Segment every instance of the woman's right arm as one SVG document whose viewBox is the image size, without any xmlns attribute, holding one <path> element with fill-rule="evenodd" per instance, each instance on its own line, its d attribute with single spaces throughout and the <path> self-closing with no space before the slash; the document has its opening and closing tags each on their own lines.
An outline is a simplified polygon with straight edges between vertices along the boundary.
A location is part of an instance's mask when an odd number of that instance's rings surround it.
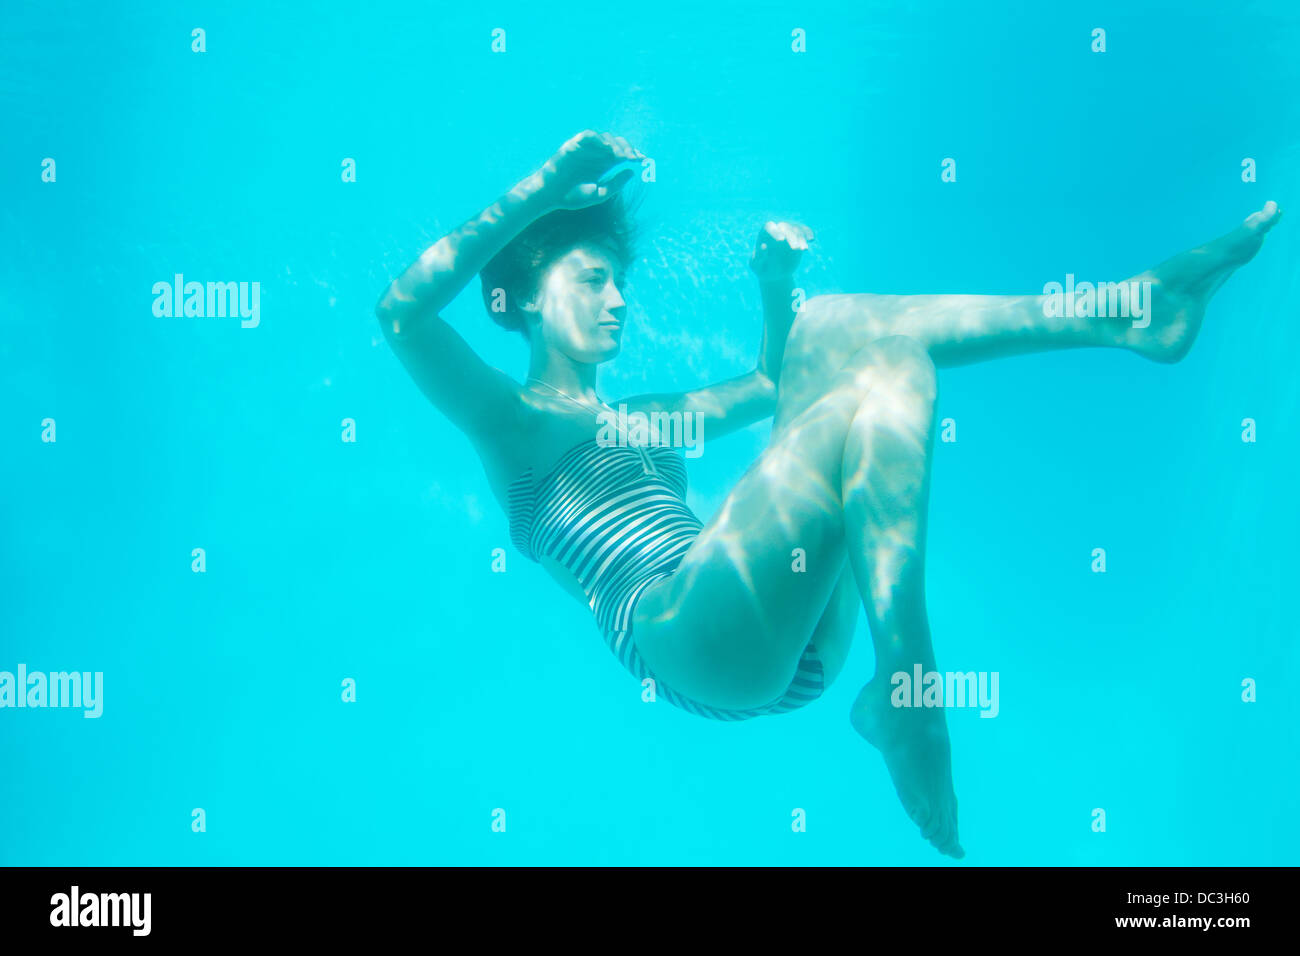
<svg viewBox="0 0 1300 956">
<path fill-rule="evenodd" d="M 605 175 L 615 168 L 647 159 L 623 138 L 587 129 L 570 138 L 545 164 L 492 205 L 428 248 L 386 291 L 375 308 L 385 335 L 397 355 L 427 397 L 477 444 L 514 436 L 501 431 L 511 425 L 519 404 L 520 386 L 506 374 L 482 362 L 461 336 L 438 315 L 496 254 L 537 218 L 557 209 L 578 209 L 604 201 L 620 190 L 633 174 L 628 168 L 607 179 Z"/>
<path fill-rule="evenodd" d="M 534 220 L 556 208 L 545 185 L 545 167 L 525 179 L 490 206 L 431 246 L 385 291 L 375 309 L 386 339 L 421 390 L 454 424 L 475 441 L 499 435 L 518 407 L 519 385 L 506 374 L 484 362 L 439 314 L 496 254 Z"/>
</svg>

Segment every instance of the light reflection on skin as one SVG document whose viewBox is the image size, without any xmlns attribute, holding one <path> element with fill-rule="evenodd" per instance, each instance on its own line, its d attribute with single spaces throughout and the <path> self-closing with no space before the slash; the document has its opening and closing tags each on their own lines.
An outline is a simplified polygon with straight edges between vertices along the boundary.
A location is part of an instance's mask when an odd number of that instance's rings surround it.
<svg viewBox="0 0 1300 956">
<path fill-rule="evenodd" d="M 935 667 L 924 595 L 924 547 L 938 369 L 1037 352 L 1084 347 L 1125 349 L 1166 364 L 1181 360 L 1197 336 L 1209 297 L 1255 253 L 1279 215 L 1271 202 L 1231 233 L 1129 279 L 1152 282 L 1151 326 L 1137 329 L 1129 321 L 1047 315 L 1041 295 L 826 295 L 809 298 L 791 327 L 781 328 L 775 350 L 766 335 L 788 311 L 788 292 L 765 280 L 765 303 L 771 298 L 759 368 L 745 376 L 684 392 L 647 394 L 623 400 L 630 408 L 687 411 L 705 416 L 714 438 L 773 414 L 772 440 L 695 539 L 674 574 L 645 588 L 632 618 L 636 647 L 648 666 L 670 686 L 712 707 L 745 709 L 769 702 L 786 686 L 804 648 L 812 642 L 825 664 L 828 685 L 842 669 L 859 612 L 865 612 L 876 653 L 878 673 L 858 694 L 849 717 L 854 728 L 881 751 L 905 811 L 940 852 L 961 857 L 948 737 L 942 710 L 891 708 L 889 674 Z M 548 424 L 576 417 L 565 402 L 483 366 L 436 314 L 423 331 L 404 328 L 397 320 L 413 314 L 423 294 L 440 309 L 447 292 L 431 278 L 440 270 L 455 269 L 457 245 L 513 213 L 508 204 L 527 202 L 526 193 L 513 194 L 425 253 L 388 291 L 378 310 L 395 351 L 435 403 L 471 435 L 499 494 L 518 469 L 519 446 L 557 456 L 573 433 L 550 436 Z M 627 311 L 616 261 L 599 243 L 584 243 L 549 264 L 532 299 L 521 306 L 530 335 L 529 376 L 597 407 L 596 369 L 618 354 Z M 800 232 L 786 223 L 759 237 L 775 252 L 798 252 Z M 792 554 L 804 554 L 807 568 L 792 574 Z M 564 586 L 567 570 L 549 567 Z"/>
<path fill-rule="evenodd" d="M 593 243 L 572 249 L 547 269 L 535 296 L 520 307 L 527 317 L 531 347 L 530 374 L 551 382 L 547 372 L 560 378 L 568 377 L 560 370 L 575 363 L 592 366 L 613 359 L 618 353 L 628 308 L 621 292 L 624 277 L 605 250 Z M 579 378 L 594 388 L 595 368 Z"/>
</svg>

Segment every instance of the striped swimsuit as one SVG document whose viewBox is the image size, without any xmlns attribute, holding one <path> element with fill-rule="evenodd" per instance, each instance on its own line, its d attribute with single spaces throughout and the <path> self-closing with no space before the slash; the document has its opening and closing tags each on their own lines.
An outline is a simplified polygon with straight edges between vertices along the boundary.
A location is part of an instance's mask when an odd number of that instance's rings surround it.
<svg viewBox="0 0 1300 956">
<path fill-rule="evenodd" d="M 511 540 L 519 552 L 536 563 L 542 555 L 550 556 L 574 574 L 585 594 L 609 649 L 638 680 L 653 679 L 656 696 L 696 715 L 723 720 L 740 720 L 795 710 L 818 698 L 824 689 L 823 667 L 814 645 L 807 644 L 793 680 L 781 698 L 761 707 L 742 710 L 711 708 L 676 692 L 654 677 L 637 652 L 631 630 L 633 611 L 642 592 L 653 582 L 671 575 L 703 526 L 686 504 L 686 473 L 683 458 L 666 445 L 621 446 L 590 439 L 571 448 L 544 477 L 536 478 L 530 467 L 511 483 L 508 494 Z"/>
</svg>

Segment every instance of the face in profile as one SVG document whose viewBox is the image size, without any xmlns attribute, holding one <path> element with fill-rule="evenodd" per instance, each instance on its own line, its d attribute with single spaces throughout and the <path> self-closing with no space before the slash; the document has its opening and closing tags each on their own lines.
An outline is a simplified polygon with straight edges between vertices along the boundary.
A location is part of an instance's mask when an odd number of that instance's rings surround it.
<svg viewBox="0 0 1300 956">
<path fill-rule="evenodd" d="M 595 363 L 611 359 L 619 352 L 627 309 L 620 290 L 625 279 L 620 266 L 600 245 L 592 243 L 578 246 L 551 264 L 540 282 L 537 296 L 527 309 L 533 321 L 539 321 L 543 343 L 577 361 Z"/>
</svg>

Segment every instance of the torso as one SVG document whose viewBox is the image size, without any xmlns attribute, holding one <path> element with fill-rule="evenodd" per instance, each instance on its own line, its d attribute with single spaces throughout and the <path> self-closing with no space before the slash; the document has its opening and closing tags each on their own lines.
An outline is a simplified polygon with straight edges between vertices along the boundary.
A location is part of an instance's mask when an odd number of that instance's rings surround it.
<svg viewBox="0 0 1300 956">
<path fill-rule="evenodd" d="M 494 496 L 506 517 L 510 515 L 509 492 L 512 484 L 531 469 L 533 476 L 547 475 L 565 454 L 581 443 L 595 439 L 601 427 L 595 411 L 588 412 L 561 400 L 554 400 L 521 387 L 518 421 L 494 437 L 491 445 L 475 444 Z M 589 600 L 576 578 L 565 566 L 543 554 L 538 562 L 564 590 L 585 606 Z"/>
<path fill-rule="evenodd" d="M 557 402 L 535 408 L 531 395 L 527 398 L 521 396 L 519 420 L 493 437 L 492 444 L 476 444 L 476 449 L 482 462 L 493 493 L 502 509 L 509 514 L 508 491 L 514 480 L 531 468 L 535 474 L 546 474 L 565 453 L 581 442 L 595 438 L 600 427 L 594 412 L 587 414 Z M 538 403 L 548 403 L 546 398 L 537 398 Z"/>
</svg>

